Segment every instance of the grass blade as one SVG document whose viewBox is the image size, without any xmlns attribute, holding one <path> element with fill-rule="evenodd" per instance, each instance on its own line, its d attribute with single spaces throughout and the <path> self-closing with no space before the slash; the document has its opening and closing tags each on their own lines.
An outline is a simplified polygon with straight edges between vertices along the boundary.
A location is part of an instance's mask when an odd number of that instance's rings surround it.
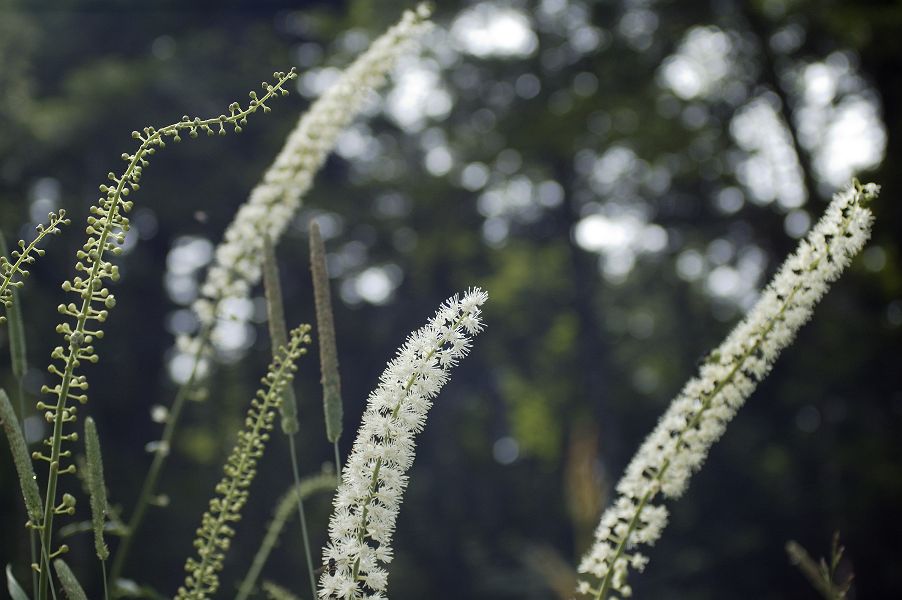
<svg viewBox="0 0 902 600">
<path fill-rule="evenodd" d="M 294 509 L 298 499 L 304 500 L 318 492 L 334 490 L 337 483 L 337 477 L 332 474 L 322 474 L 305 478 L 298 485 L 292 485 L 286 493 L 279 500 L 264 538 L 239 589 L 236 600 L 245 600 L 249 597 L 270 554 L 277 542 L 286 523 Z"/>
</svg>

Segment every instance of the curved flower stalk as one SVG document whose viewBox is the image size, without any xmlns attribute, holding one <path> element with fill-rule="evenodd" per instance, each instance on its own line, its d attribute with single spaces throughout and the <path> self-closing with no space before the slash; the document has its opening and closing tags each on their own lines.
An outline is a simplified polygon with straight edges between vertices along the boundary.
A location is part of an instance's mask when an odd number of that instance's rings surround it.
<svg viewBox="0 0 902 600">
<path fill-rule="evenodd" d="M 351 454 L 343 470 L 329 527 L 330 539 L 323 553 L 324 571 L 320 580 L 319 598 L 364 599 L 384 599 L 388 573 L 384 566 L 392 560 L 391 544 L 395 523 L 407 480 L 406 472 L 414 462 L 414 442 L 416 434 L 422 430 L 432 401 L 450 377 L 450 369 L 468 353 L 472 338 L 482 330 L 481 306 L 489 296 L 477 287 L 469 291 L 461 298 L 456 295 L 445 302 L 429 322 L 410 336 L 381 376 L 378 388 L 370 395 Z"/>
<path fill-rule="evenodd" d="M 23 281 L 30 273 L 24 266 L 31 264 L 36 260 L 35 256 L 43 256 L 45 251 L 36 246 L 48 235 L 60 233 L 60 225 L 68 225 L 71 221 L 65 217 L 66 212 L 63 208 L 56 213 L 48 213 L 48 225 L 40 224 L 36 226 L 37 236 L 28 245 L 21 239 L 18 243 L 20 250 L 13 250 L 11 256 L 15 262 L 11 262 L 4 256 L 0 256 L 0 303 L 7 309 L 11 308 L 14 301 L 13 289 L 23 286 Z M 0 316 L 0 326 L 7 321 L 7 316 Z"/>
<path fill-rule="evenodd" d="M 77 253 L 76 271 L 81 274 L 62 284 L 63 290 L 76 295 L 77 302 L 58 305 L 58 311 L 73 321 L 58 324 L 56 331 L 63 335 L 64 344 L 53 349 L 51 358 L 57 361 L 48 367 L 49 372 L 60 378 L 56 386 L 42 386 L 42 392 L 55 398 L 53 403 L 38 402 L 37 407 L 53 425 L 51 436 L 45 442 L 50 454 L 34 453 L 34 458 L 49 462 L 49 471 L 41 536 L 44 557 L 53 558 L 60 552 L 51 550 L 53 515 L 72 512 L 70 505 L 56 505 L 57 480 L 60 474 L 75 472 L 75 464 L 63 465 L 63 461 L 71 457 L 71 451 L 61 449 L 62 441 L 74 441 L 76 433 L 63 434 L 64 427 L 76 420 L 76 407 L 68 405 L 70 400 L 83 404 L 87 401 L 86 391 L 88 384 L 85 376 L 75 373 L 84 360 L 93 363 L 99 360 L 92 343 L 103 336 L 102 326 L 115 304 L 115 299 L 104 283 L 105 278 L 116 282 L 119 277 L 118 267 L 110 262 L 110 258 L 121 253 L 121 245 L 129 228 L 129 220 L 124 215 L 132 209 L 133 202 L 126 199 L 131 191 L 137 191 L 143 170 L 156 150 L 166 146 L 166 139 L 180 142 L 182 133 L 196 138 L 200 133 L 225 135 L 227 125 L 239 133 L 249 116 L 262 108 L 264 113 L 270 110 L 266 103 L 270 98 L 287 94 L 285 84 L 296 77 L 294 69 L 290 73 L 274 72 L 275 84 L 263 83 L 265 93 L 261 98 L 252 90 L 247 108 L 243 108 L 236 102 L 230 105 L 229 114 L 207 119 L 184 117 L 180 122 L 160 128 L 146 127 L 143 132 L 133 131 L 131 136 L 141 143 L 134 154 L 122 153 L 121 158 L 128 164 L 121 176 L 109 171 L 108 178 L 111 184 L 99 186 L 103 194 L 87 219 L 87 241 Z M 46 599 L 50 576 L 48 558 L 45 558 L 38 599 Z"/>
<path fill-rule="evenodd" d="M 837 194 L 820 221 L 787 260 L 746 317 L 717 349 L 709 355 L 698 376 L 688 382 L 635 455 L 617 486 L 618 498 L 603 514 L 595 534 L 595 543 L 582 560 L 578 571 L 588 577 L 579 583 L 577 592 L 601 600 L 613 592 L 625 597 L 632 594 L 626 578 L 630 567 L 642 571 L 648 559 L 636 549 L 640 544 L 651 545 L 659 538 L 667 520 L 667 508 L 657 500 L 660 494 L 669 499 L 678 498 L 685 490 L 692 474 L 700 468 L 711 446 L 723 433 L 727 424 L 756 386 L 770 370 L 780 351 L 792 341 L 799 328 L 809 319 L 816 304 L 868 239 L 873 214 L 865 206 L 880 190 L 875 184 L 860 185 L 856 180 L 853 185 Z"/>
<path fill-rule="evenodd" d="M 201 289 L 202 297 L 194 303 L 194 308 L 202 324 L 202 330 L 212 327 L 225 299 L 247 297 L 250 288 L 260 280 L 262 265 L 262 241 L 267 235 L 275 246 L 299 207 L 302 196 L 309 190 L 315 175 L 336 143 L 338 136 L 361 110 L 370 92 L 381 87 L 400 56 L 409 51 L 414 41 L 430 28 L 430 10 L 423 4 L 413 11 L 406 11 L 399 22 L 381 36 L 345 70 L 339 80 L 320 97 L 301 118 L 274 162 L 239 210 L 216 250 L 214 262 Z"/>
<path fill-rule="evenodd" d="M 306 351 L 305 345 L 310 343 L 310 325 L 303 325 L 291 331 L 288 343 L 278 349 L 266 375 L 262 380 L 263 387 L 252 401 L 245 419 L 245 429 L 241 431 L 224 468 L 224 476 L 215 488 L 216 496 L 210 501 L 209 508 L 203 515 L 194 545 L 197 550 L 197 557 L 188 559 L 185 567 L 187 574 L 184 585 L 177 591 L 176 600 L 199 600 L 215 593 L 219 586 L 219 572 L 234 533 L 230 524 L 240 519 L 240 514 L 249 496 L 249 488 L 256 474 L 256 465 L 263 452 L 275 419 L 276 412 L 287 387 L 291 385 L 296 367 L 295 363 Z"/>
</svg>

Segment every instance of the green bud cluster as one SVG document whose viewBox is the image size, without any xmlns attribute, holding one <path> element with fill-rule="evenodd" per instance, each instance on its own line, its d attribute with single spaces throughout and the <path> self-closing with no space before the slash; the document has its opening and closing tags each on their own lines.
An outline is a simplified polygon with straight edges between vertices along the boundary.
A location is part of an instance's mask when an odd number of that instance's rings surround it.
<svg viewBox="0 0 902 600">
<path fill-rule="evenodd" d="M 48 213 L 48 225 L 40 224 L 36 226 L 37 235 L 33 241 L 27 245 L 23 239 L 18 242 L 19 250 L 14 250 L 11 254 L 12 262 L 4 256 L 0 256 L 0 303 L 7 309 L 11 308 L 14 300 L 13 289 L 22 287 L 29 273 L 25 266 L 34 263 L 37 257 L 43 256 L 45 251 L 37 247 L 38 243 L 48 235 L 60 233 L 60 225 L 68 225 L 71 221 L 65 217 L 66 212 L 63 208 L 56 213 Z M 6 316 L 0 316 L 0 325 L 4 324 L 7 320 Z"/>
<path fill-rule="evenodd" d="M 183 586 L 178 589 L 176 600 L 199 600 L 213 595 L 219 586 L 219 573 L 235 532 L 230 524 L 239 520 L 241 511 L 249 498 L 249 488 L 256 474 L 256 466 L 263 453 L 275 420 L 276 412 L 284 397 L 285 391 L 292 382 L 296 368 L 295 361 L 308 351 L 304 346 L 310 343 L 310 325 L 301 325 L 290 332 L 288 343 L 279 348 L 249 408 L 241 431 L 224 467 L 224 476 L 215 488 L 215 494 L 202 518 L 194 544 L 198 555 L 186 561 L 186 578 Z"/>
<path fill-rule="evenodd" d="M 145 127 L 142 132 L 134 131 L 131 136 L 141 143 L 134 153 L 123 153 L 120 158 L 128 164 L 122 174 L 108 173 L 109 183 L 100 186 L 101 197 L 91 209 L 86 226 L 87 242 L 77 251 L 76 276 L 62 283 L 62 289 L 77 296 L 74 302 L 60 304 L 57 311 L 68 319 L 57 326 L 56 331 L 63 336 L 63 343 L 52 350 L 48 371 L 60 379 L 54 386 L 42 385 L 42 392 L 55 398 L 51 403 L 39 401 L 37 407 L 53 425 L 51 436 L 43 442 L 49 449 L 47 453 L 35 452 L 33 458 L 49 462 L 49 468 L 41 544 L 51 559 L 58 554 L 50 552 L 54 514 L 74 514 L 74 505 L 56 506 L 57 480 L 60 474 L 75 472 L 75 464 L 62 465 L 71 458 L 71 451 L 61 449 L 62 442 L 75 440 L 77 433 L 64 434 L 64 427 L 76 420 L 77 408 L 70 401 L 84 404 L 87 400 L 88 383 L 85 376 L 76 373 L 83 362 L 97 363 L 99 359 L 93 348 L 94 340 L 103 338 L 103 324 L 117 301 L 106 286 L 106 280 L 115 281 L 119 280 L 119 268 L 110 261 L 119 254 L 130 225 L 126 215 L 134 206 L 128 195 L 140 188 L 140 180 L 151 156 L 166 145 L 166 139 L 180 141 L 182 132 L 196 138 L 199 131 L 211 135 L 216 125 L 223 135 L 227 124 L 239 132 L 249 116 L 261 109 L 268 113 L 267 100 L 288 93 L 285 84 L 297 76 L 293 69 L 289 73 L 274 72 L 275 83 L 263 83 L 265 94 L 259 98 L 253 94 L 247 108 L 232 102 L 227 113 L 208 119 L 183 117 L 181 121 L 161 128 Z M 45 599 L 49 580 L 43 573 L 38 597 Z M 28 249 L 24 247 L 17 264 L 27 261 Z M 10 278 L 17 272 L 9 266 Z"/>
</svg>

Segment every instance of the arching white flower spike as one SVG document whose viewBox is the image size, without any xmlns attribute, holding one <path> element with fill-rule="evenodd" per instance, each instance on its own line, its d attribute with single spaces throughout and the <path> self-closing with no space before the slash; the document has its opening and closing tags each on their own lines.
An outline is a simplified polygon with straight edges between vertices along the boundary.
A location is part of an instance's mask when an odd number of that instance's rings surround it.
<svg viewBox="0 0 902 600">
<path fill-rule="evenodd" d="M 835 196 L 823 217 L 787 260 L 746 317 L 717 349 L 709 355 L 698 376 L 688 382 L 635 455 L 617 486 L 618 498 L 602 515 L 593 546 L 580 562 L 579 571 L 588 577 L 579 582 L 577 592 L 598 599 L 607 598 L 612 591 L 624 597 L 632 595 L 627 580 L 629 567 L 641 571 L 648 560 L 636 550 L 640 544 L 651 545 L 657 541 L 667 521 L 667 508 L 656 503 L 658 496 L 677 499 L 685 490 L 691 475 L 700 468 L 711 446 L 723 433 L 727 424 L 756 386 L 770 370 L 780 351 L 792 341 L 797 331 L 811 316 L 814 307 L 869 237 L 872 214 L 865 206 L 880 191 L 876 184 L 861 185 L 856 182 Z"/>
<path fill-rule="evenodd" d="M 414 461 L 414 442 L 416 434 L 422 430 L 433 399 L 449 379 L 451 368 L 468 353 L 472 338 L 483 329 L 480 306 L 488 299 L 487 293 L 477 288 L 447 300 L 425 326 L 411 334 L 382 374 L 378 388 L 371 394 L 350 456 L 343 470 L 329 527 L 330 539 L 323 553 L 324 572 L 320 580 L 319 598 L 364 599 L 384 599 L 388 573 L 384 566 L 392 560 L 391 543 L 398 511 L 407 482 L 406 473 Z"/>
</svg>

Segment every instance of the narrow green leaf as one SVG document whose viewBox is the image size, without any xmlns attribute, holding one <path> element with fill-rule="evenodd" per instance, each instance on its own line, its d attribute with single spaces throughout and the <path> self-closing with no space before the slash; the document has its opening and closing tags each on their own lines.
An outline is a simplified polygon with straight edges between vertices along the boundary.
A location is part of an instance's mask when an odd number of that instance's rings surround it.
<svg viewBox="0 0 902 600">
<path fill-rule="evenodd" d="M 12 600 L 29 600 L 29 598 L 13 576 L 11 565 L 7 564 L 6 569 L 7 587 Z"/>
<path fill-rule="evenodd" d="M 55 570 L 62 586 L 69 600 L 87 600 L 86 594 L 68 565 L 61 559 L 55 559 L 53 562 Z"/>
<path fill-rule="evenodd" d="M 107 497 L 99 439 L 94 420 L 90 416 L 85 419 L 85 443 L 87 463 L 87 475 L 96 553 L 100 560 L 106 560 L 109 556 L 109 551 L 104 541 L 103 534 L 107 511 Z"/>
<path fill-rule="evenodd" d="M 288 340 L 284 309 L 283 299 L 274 248 L 271 240 L 267 235 L 264 239 L 263 266 L 263 276 L 270 336 L 274 355 L 279 347 L 285 346 Z M 292 386 L 286 386 L 280 408 L 282 431 L 288 435 L 295 435 L 299 430 L 296 395 Z"/>
<path fill-rule="evenodd" d="M 343 413 L 335 332 L 328 277 L 325 258 L 325 250 L 318 224 L 312 220 L 309 231 L 311 268 L 313 280 L 320 353 L 324 409 L 327 439 L 334 444 L 341 437 Z"/>
<path fill-rule="evenodd" d="M 42 517 L 42 502 L 29 452 L 16 415 L 5 391 L 0 388 L 0 424 L 4 429 L 18 474 L 28 516 L 32 523 L 37 524 L 41 523 Z"/>
</svg>

